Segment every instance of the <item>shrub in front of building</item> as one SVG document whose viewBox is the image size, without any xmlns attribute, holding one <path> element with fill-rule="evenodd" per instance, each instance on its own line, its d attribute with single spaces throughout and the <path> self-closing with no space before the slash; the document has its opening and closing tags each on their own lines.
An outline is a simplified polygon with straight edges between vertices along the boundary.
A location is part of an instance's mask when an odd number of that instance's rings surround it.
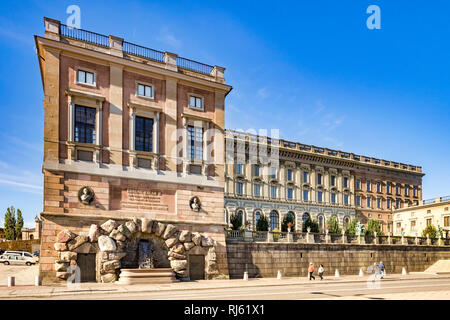
<svg viewBox="0 0 450 320">
<path fill-rule="evenodd" d="M 319 231 L 319 225 L 316 219 L 312 220 L 311 218 L 308 218 L 303 225 L 302 231 L 305 232 L 307 232 L 308 227 L 310 227 L 310 232 L 318 233 Z"/>
<path fill-rule="evenodd" d="M 257 220 L 256 229 L 258 231 L 268 231 L 269 227 L 269 222 L 267 218 L 263 215 L 261 215 L 261 217 Z"/>
<path fill-rule="evenodd" d="M 423 230 L 422 235 L 424 237 L 426 237 L 428 233 L 429 237 L 430 238 L 436 238 L 437 236 L 437 231 L 436 227 L 432 225 L 429 225 Z"/>
<path fill-rule="evenodd" d="M 336 217 L 334 216 L 332 216 L 327 219 L 327 225 L 329 232 L 330 233 L 337 234 L 341 233 L 341 228 L 339 227 L 339 223 Z"/>
</svg>

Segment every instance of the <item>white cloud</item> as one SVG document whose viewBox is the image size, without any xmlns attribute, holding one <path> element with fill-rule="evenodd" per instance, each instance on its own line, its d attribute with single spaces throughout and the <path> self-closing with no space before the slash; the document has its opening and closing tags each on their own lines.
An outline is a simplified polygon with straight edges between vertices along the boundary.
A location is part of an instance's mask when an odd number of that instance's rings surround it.
<svg viewBox="0 0 450 320">
<path fill-rule="evenodd" d="M 174 48 L 180 48 L 182 44 L 181 40 L 175 37 L 175 35 L 171 32 L 167 26 L 163 26 L 160 31 L 159 35 L 157 38 L 157 40 Z"/>
</svg>

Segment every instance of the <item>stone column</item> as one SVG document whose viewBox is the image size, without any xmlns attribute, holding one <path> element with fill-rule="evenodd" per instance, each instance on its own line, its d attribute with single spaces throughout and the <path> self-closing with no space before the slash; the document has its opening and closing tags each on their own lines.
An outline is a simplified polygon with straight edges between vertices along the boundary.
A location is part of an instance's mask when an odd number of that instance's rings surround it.
<svg viewBox="0 0 450 320">
<path fill-rule="evenodd" d="M 212 128 L 214 133 L 214 141 L 213 145 L 214 157 L 210 160 L 214 162 L 216 178 L 220 181 L 224 181 L 224 164 L 223 162 L 225 158 L 224 134 L 225 126 L 225 109 L 224 105 L 225 99 L 225 93 L 216 91 L 215 96 L 214 124 Z M 216 79 L 223 79 L 223 73 L 225 69 L 216 66 Z"/>
<path fill-rule="evenodd" d="M 123 66 L 112 64 L 110 66 L 110 89 L 109 100 L 110 104 L 109 127 L 109 136 L 110 158 L 110 164 L 122 165 L 122 153 L 123 147 L 122 138 L 122 134 L 123 92 Z"/>
</svg>

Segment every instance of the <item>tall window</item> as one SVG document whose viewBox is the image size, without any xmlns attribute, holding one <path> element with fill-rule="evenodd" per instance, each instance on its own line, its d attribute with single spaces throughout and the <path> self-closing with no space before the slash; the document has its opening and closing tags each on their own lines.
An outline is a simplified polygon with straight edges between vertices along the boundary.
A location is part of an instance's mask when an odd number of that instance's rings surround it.
<svg viewBox="0 0 450 320">
<path fill-rule="evenodd" d="M 417 188 L 415 185 L 413 188 L 413 196 L 416 197 L 417 195 Z"/>
<path fill-rule="evenodd" d="M 306 182 L 304 183 L 308 182 L 308 172 L 304 171 L 303 174 L 303 182 Z"/>
<path fill-rule="evenodd" d="M 277 198 L 277 187 L 275 186 L 271 186 L 271 197 L 273 198 Z"/>
<path fill-rule="evenodd" d="M 343 187 L 346 188 L 348 187 L 348 178 L 346 177 L 344 177 L 343 182 Z"/>
<path fill-rule="evenodd" d="M 450 216 L 445 216 L 444 219 L 444 227 L 449 227 L 450 225 Z"/>
<path fill-rule="evenodd" d="M 138 84 L 137 93 L 138 96 L 148 97 L 149 98 L 153 98 L 153 87 L 151 86 L 140 84 Z"/>
<path fill-rule="evenodd" d="M 139 151 L 153 152 L 153 119 L 149 118 L 139 117 L 137 116 L 135 120 L 135 149 Z"/>
<path fill-rule="evenodd" d="M 395 190 L 396 188 L 396 194 L 399 195 L 400 195 L 400 189 L 399 185 L 396 185 Z"/>
<path fill-rule="evenodd" d="M 243 167 L 242 163 L 237 163 L 236 166 L 236 174 L 243 174 Z"/>
<path fill-rule="evenodd" d="M 278 170 L 274 167 L 270 167 L 270 174 L 272 179 L 276 179 L 277 171 Z"/>
<path fill-rule="evenodd" d="M 356 196 L 356 206 L 361 206 L 361 196 Z"/>
<path fill-rule="evenodd" d="M 292 181 L 293 179 L 293 173 L 292 169 L 288 169 L 287 172 L 287 179 L 288 181 Z"/>
<path fill-rule="evenodd" d="M 254 214 L 254 230 L 256 230 L 256 228 L 258 221 L 261 217 L 261 213 L 260 211 L 256 211 Z"/>
<path fill-rule="evenodd" d="M 256 164 L 253 166 L 254 170 L 254 176 L 258 177 L 259 175 L 260 177 L 260 166 L 257 164 Z"/>
<path fill-rule="evenodd" d="M 400 208 L 400 200 L 398 199 L 396 199 L 396 207 L 397 209 Z"/>
<path fill-rule="evenodd" d="M 389 209 L 390 211 L 391 207 L 391 199 L 388 198 L 387 201 L 387 209 Z"/>
<path fill-rule="evenodd" d="M 203 109 L 203 102 L 202 98 L 194 96 L 190 96 L 189 108 L 190 107 L 198 109 Z"/>
<path fill-rule="evenodd" d="M 408 186 L 405 185 L 404 190 L 404 196 L 408 196 L 409 192 L 409 190 Z"/>
<path fill-rule="evenodd" d="M 377 198 L 377 208 L 380 209 L 381 207 L 381 198 Z"/>
<path fill-rule="evenodd" d="M 318 191 L 317 194 L 317 200 L 318 202 L 322 202 L 322 197 L 323 193 L 320 191 Z"/>
<path fill-rule="evenodd" d="M 358 178 L 355 183 L 355 186 L 358 191 L 361 187 L 361 182 Z"/>
<path fill-rule="evenodd" d="M 260 195 L 260 191 L 261 187 L 260 184 L 255 184 L 254 187 L 254 196 L 259 197 Z"/>
<path fill-rule="evenodd" d="M 336 194 L 335 193 L 331 193 L 331 203 L 335 204 L 336 202 Z"/>
<path fill-rule="evenodd" d="M 91 85 L 94 85 L 94 73 L 81 70 L 78 70 L 77 73 L 77 82 Z"/>
<path fill-rule="evenodd" d="M 348 194 L 344 194 L 344 205 L 348 205 L 349 203 L 349 195 Z"/>
<path fill-rule="evenodd" d="M 288 188 L 287 191 L 287 198 L 290 200 L 294 199 L 293 198 L 293 190 L 292 188 Z"/>
<path fill-rule="evenodd" d="M 240 220 L 243 226 L 244 224 L 245 223 L 243 219 L 244 219 L 244 212 L 242 210 L 238 210 L 238 214 L 239 222 Z"/>
<path fill-rule="evenodd" d="M 371 181 L 369 180 L 367 180 L 366 185 L 366 189 L 367 191 L 371 191 Z"/>
<path fill-rule="evenodd" d="M 201 127 L 188 126 L 188 154 L 191 159 L 197 159 L 202 160 L 203 158 L 203 128 Z"/>
<path fill-rule="evenodd" d="M 367 202 L 367 207 L 370 208 L 371 206 L 371 198 L 369 197 L 368 196 L 366 200 Z"/>
<path fill-rule="evenodd" d="M 432 220 L 433 219 L 429 218 L 427 219 L 426 220 L 426 225 L 429 226 L 432 224 Z"/>
<path fill-rule="evenodd" d="M 270 216 L 270 226 L 271 230 L 278 229 L 279 225 L 279 216 L 277 212 L 275 211 L 271 211 Z"/>
<path fill-rule="evenodd" d="M 320 185 L 322 184 L 322 174 L 318 173 L 317 176 L 317 184 Z"/>
<path fill-rule="evenodd" d="M 388 181 L 386 185 L 387 193 L 391 193 L 391 185 Z"/>
<path fill-rule="evenodd" d="M 242 195 L 243 193 L 243 183 L 241 182 L 237 182 L 236 185 L 236 192 L 238 195 Z"/>
<path fill-rule="evenodd" d="M 76 142 L 87 143 L 95 143 L 95 135 L 96 129 L 95 131 L 96 115 L 96 109 L 77 105 L 75 105 L 75 124 L 74 139 Z"/>
<path fill-rule="evenodd" d="M 303 190 L 303 199 L 304 201 L 308 201 L 308 190 Z"/>
<path fill-rule="evenodd" d="M 331 181 L 330 182 L 331 186 L 335 186 L 335 177 L 333 174 L 331 177 Z"/>
<path fill-rule="evenodd" d="M 380 193 L 381 191 L 381 183 L 379 182 L 377 182 L 377 186 L 376 189 L 377 187 L 377 192 Z"/>
</svg>

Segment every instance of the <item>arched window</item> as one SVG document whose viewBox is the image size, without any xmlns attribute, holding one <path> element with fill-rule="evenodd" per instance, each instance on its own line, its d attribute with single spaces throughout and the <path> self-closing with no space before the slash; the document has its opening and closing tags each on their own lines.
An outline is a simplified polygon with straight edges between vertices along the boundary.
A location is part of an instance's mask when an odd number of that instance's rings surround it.
<svg viewBox="0 0 450 320">
<path fill-rule="evenodd" d="M 243 210 L 238 210 L 237 214 L 239 218 L 239 219 L 241 222 L 243 226 L 245 222 L 244 219 L 244 214 Z"/>
<path fill-rule="evenodd" d="M 279 227 L 279 216 L 277 212 L 275 211 L 271 211 L 270 216 L 270 228 L 271 230 L 278 229 Z"/>
<path fill-rule="evenodd" d="M 302 216 L 302 219 L 303 223 L 310 218 L 310 217 L 309 213 L 305 212 Z"/>
<path fill-rule="evenodd" d="M 296 226 L 295 213 L 291 211 L 289 211 L 288 213 L 287 211 L 286 217 L 291 219 L 288 220 L 291 221 L 292 221 L 292 227 L 291 231 L 294 232 L 296 228 Z"/>
<path fill-rule="evenodd" d="M 347 228 L 348 223 L 349 225 L 350 219 L 349 217 L 345 217 L 344 220 L 344 226 L 343 224 L 344 228 Z"/>
<path fill-rule="evenodd" d="M 253 230 L 256 230 L 257 223 L 259 219 L 260 219 L 262 214 L 261 211 L 257 210 L 259 211 L 255 211 L 254 214 L 254 223 Z"/>
<path fill-rule="evenodd" d="M 319 215 L 318 217 L 319 231 L 322 232 L 324 231 L 325 224 L 325 220 L 323 215 Z"/>
<path fill-rule="evenodd" d="M 33 240 L 34 238 L 32 234 L 30 236 L 30 240 Z"/>
</svg>

